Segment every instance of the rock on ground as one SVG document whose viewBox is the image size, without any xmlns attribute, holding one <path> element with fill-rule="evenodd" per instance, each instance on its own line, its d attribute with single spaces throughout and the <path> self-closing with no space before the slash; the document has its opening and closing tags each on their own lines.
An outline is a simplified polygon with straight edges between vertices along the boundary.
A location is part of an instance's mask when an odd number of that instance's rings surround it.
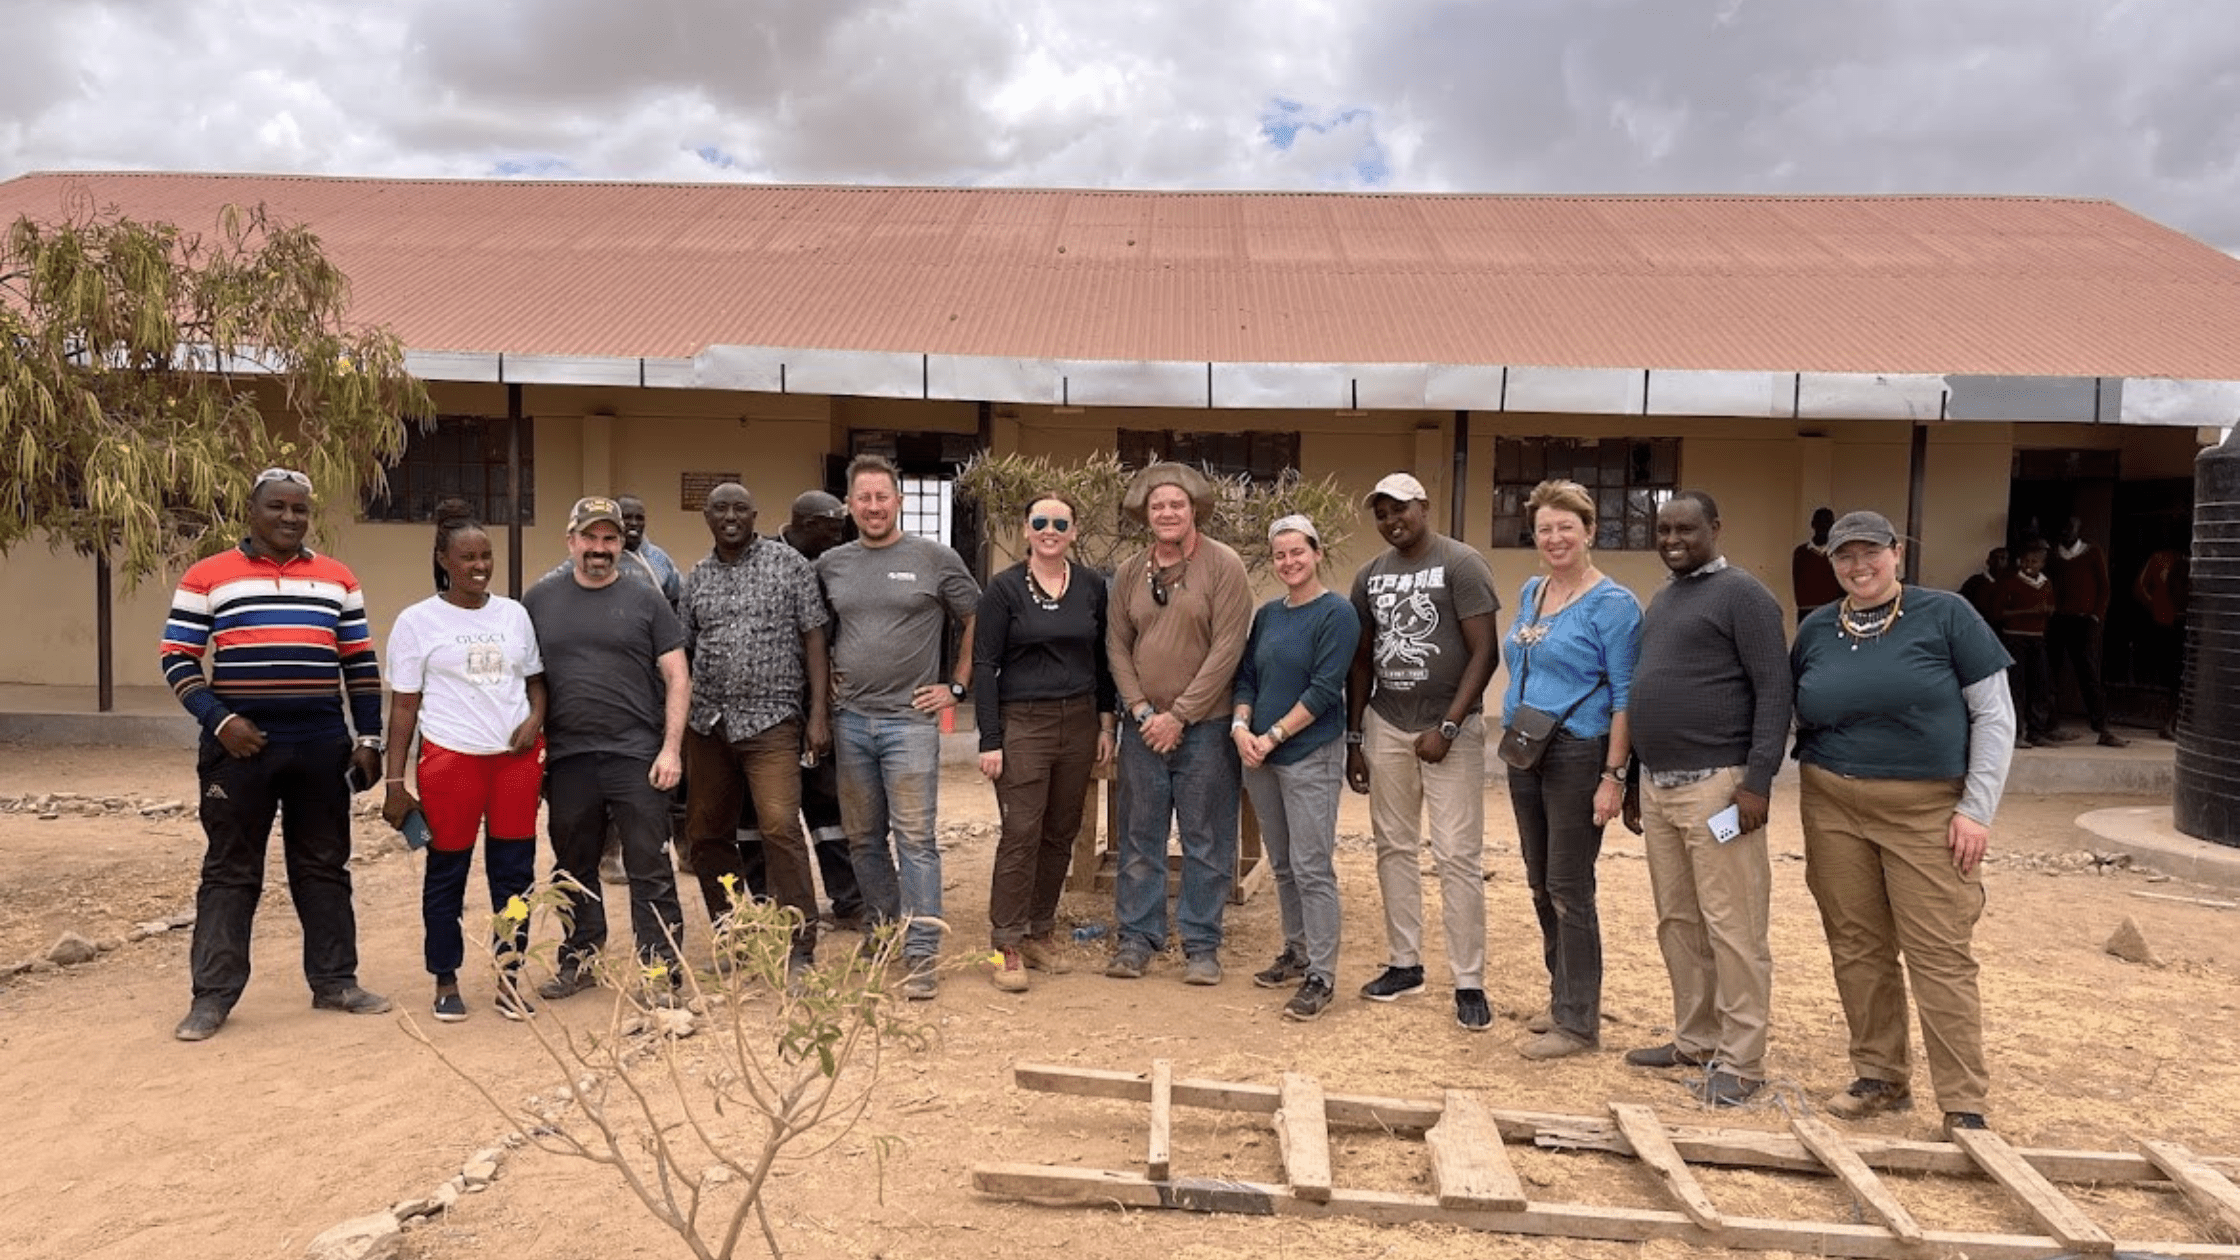
<svg viewBox="0 0 2240 1260">
<path fill-rule="evenodd" d="M 311 1242 L 306 1253 L 308 1260 L 391 1260 L 399 1254 L 403 1231 L 395 1216 L 388 1212 L 379 1212 L 340 1223 L 321 1234 Z"/>
<path fill-rule="evenodd" d="M 2105 952 L 2125 961 L 2153 967 L 2164 965 L 2150 945 L 2135 918 L 2127 915 L 2104 945 Z"/>
<path fill-rule="evenodd" d="M 95 958 L 100 951 L 94 942 L 75 932 L 64 932 L 44 955 L 47 960 L 61 966 L 82 964 Z"/>
</svg>

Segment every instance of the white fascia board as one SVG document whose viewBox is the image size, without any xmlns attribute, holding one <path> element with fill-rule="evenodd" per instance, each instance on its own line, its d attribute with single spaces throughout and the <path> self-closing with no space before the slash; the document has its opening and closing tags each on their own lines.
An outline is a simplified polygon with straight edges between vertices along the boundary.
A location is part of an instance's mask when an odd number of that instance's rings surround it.
<svg viewBox="0 0 2240 1260">
<path fill-rule="evenodd" d="M 641 360 L 644 385 L 649 388 L 672 388 L 681 389 L 700 388 L 696 371 L 696 361 L 692 359 L 650 357 Z"/>
<path fill-rule="evenodd" d="M 500 383 L 503 379 L 500 372 L 499 357 L 496 353 L 407 349 L 404 366 L 408 373 L 423 380 L 458 383 Z"/>
<path fill-rule="evenodd" d="M 786 352 L 777 348 L 729 345 L 711 345 L 701 350 L 693 359 L 693 386 L 702 389 L 745 392 L 780 393 L 784 384 L 782 366 Z"/>
<path fill-rule="evenodd" d="M 927 356 L 917 353 L 846 350 L 792 350 L 783 357 L 785 393 L 921 399 L 927 395 Z"/>
<path fill-rule="evenodd" d="M 1942 375 L 1801 372 L 1795 387 L 1797 419 L 1833 420 L 1892 419 L 1930 422 L 1941 418 L 1947 385 Z"/>
<path fill-rule="evenodd" d="M 640 382 L 640 360 L 634 357 L 538 355 L 505 355 L 502 361 L 503 380 L 510 384 L 636 387 Z"/>
<path fill-rule="evenodd" d="M 1510 412 L 1538 412 L 1571 414 L 1637 415 L 1643 413 L 1645 372 L 1641 369 L 1514 366 L 1508 372 L 1505 409 Z"/>
<path fill-rule="evenodd" d="M 1209 365 L 1201 361 L 1128 361 L 1063 360 L 1055 362 L 1061 378 L 1061 398 L 1072 406 L 1207 407 Z"/>
<path fill-rule="evenodd" d="M 1647 387 L 1647 413 L 1656 415 L 1758 418 L 1789 418 L 1795 408 L 1796 374 L 1736 371 L 1680 370 L 1651 370 Z"/>
<path fill-rule="evenodd" d="M 2172 378 L 2131 378 L 2124 379 L 2115 418 L 2121 424 L 2226 428 L 2240 422 L 2240 381 Z"/>
<path fill-rule="evenodd" d="M 926 396 L 932 399 L 1057 405 L 1061 400 L 1061 374 L 1053 360 L 1010 358 L 987 356 L 932 355 L 927 358 L 925 372 Z"/>
<path fill-rule="evenodd" d="M 2013 376 L 1949 374 L 1945 378 L 1950 394 L 1943 418 L 1956 421 L 2037 422 L 2094 423 L 2099 417 L 2099 391 L 2096 377 Z"/>
<path fill-rule="evenodd" d="M 1423 403 L 1434 409 L 1498 412 L 1502 409 L 1507 369 L 1498 365 L 1431 365 L 1427 368 Z"/>
<path fill-rule="evenodd" d="M 1262 409 L 1382 409 L 1425 410 L 1430 367 L 1422 364 L 1250 363 L 1214 363 L 1213 368 L 1213 401 L 1215 408 Z"/>
</svg>

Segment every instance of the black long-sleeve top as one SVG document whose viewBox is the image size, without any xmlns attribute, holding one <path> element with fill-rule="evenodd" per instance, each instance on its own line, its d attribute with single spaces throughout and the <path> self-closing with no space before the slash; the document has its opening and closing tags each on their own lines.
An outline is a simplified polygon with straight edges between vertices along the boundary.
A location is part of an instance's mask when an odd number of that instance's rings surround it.
<svg viewBox="0 0 2240 1260">
<path fill-rule="evenodd" d="M 981 597 L 974 634 L 972 687 L 981 752 L 1002 750 L 1004 731 L 1000 707 L 1004 702 L 1069 698 L 1093 694 L 1098 714 L 1116 712 L 1116 694 L 1105 652 L 1108 592 L 1106 580 L 1094 570 L 1069 561 L 1070 574 L 1064 592 L 1050 609 L 1030 589 L 1024 561 L 992 577 Z"/>
</svg>

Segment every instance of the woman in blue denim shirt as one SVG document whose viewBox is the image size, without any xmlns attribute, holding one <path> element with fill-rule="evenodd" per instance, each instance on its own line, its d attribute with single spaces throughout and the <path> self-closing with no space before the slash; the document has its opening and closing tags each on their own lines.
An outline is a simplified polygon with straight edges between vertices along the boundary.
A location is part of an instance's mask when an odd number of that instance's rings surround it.
<svg viewBox="0 0 2240 1260">
<path fill-rule="evenodd" d="M 1527 705 L 1563 719 L 1532 770 L 1508 769 L 1508 785 L 1551 984 L 1547 1014 L 1529 1025 L 1537 1035 L 1519 1048 L 1527 1059 L 1552 1059 L 1598 1049 L 1602 955 L 1596 904 L 1595 866 L 1605 824 L 1620 812 L 1629 746 L 1625 713 L 1637 651 L 1640 608 L 1632 593 L 1596 569 L 1590 553 L 1597 519 L 1593 499 L 1582 486 L 1555 479 L 1537 485 L 1526 506 L 1537 548 L 1548 572 L 1525 583 L 1504 648 L 1510 676 L 1502 710 L 1505 727 Z"/>
</svg>

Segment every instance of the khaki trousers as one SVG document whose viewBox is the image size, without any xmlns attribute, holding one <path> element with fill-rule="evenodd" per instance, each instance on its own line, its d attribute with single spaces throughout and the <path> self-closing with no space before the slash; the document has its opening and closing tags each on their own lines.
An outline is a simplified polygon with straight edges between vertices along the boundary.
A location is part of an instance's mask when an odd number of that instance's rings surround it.
<svg viewBox="0 0 2240 1260">
<path fill-rule="evenodd" d="M 1946 834 L 1963 786 L 1960 779 L 1922 781 L 1853 779 L 1807 763 L 1801 770 L 1801 815 L 1806 844 L 1807 882 L 1820 910 L 1849 1031 L 1849 1055 L 1859 1077 L 1902 1083 L 1910 1079 L 1905 992 L 1910 981 L 1937 1101 L 1943 1111 L 1983 1112 L 1988 1090 L 1977 963 L 1972 953 L 1972 932 L 1986 901 L 1979 870 L 1964 876 L 1954 869 Z"/>
<path fill-rule="evenodd" d="M 1641 793 L 1645 848 L 1658 918 L 1657 937 L 1674 992 L 1674 1045 L 1745 1080 L 1763 1080 L 1772 984 L 1772 962 L 1769 939 L 1770 868 L 1764 827 L 1720 844 L 1707 827 L 1708 818 L 1729 806 L 1742 782 L 1743 769 L 1732 766 L 1693 784 L 1664 789 L 1644 780 Z"/>
<path fill-rule="evenodd" d="M 1364 755 L 1370 770 L 1370 811 L 1377 856 L 1377 873 L 1392 967 L 1413 967 L 1422 965 L 1423 897 L 1420 862 L 1426 830 L 1440 889 L 1445 949 L 1455 989 L 1483 989 L 1486 930 L 1483 858 L 1486 730 L 1483 714 L 1471 713 L 1440 764 L 1425 764 L 1414 753 L 1415 732 L 1404 731 L 1370 710 L 1364 721 Z"/>
</svg>

